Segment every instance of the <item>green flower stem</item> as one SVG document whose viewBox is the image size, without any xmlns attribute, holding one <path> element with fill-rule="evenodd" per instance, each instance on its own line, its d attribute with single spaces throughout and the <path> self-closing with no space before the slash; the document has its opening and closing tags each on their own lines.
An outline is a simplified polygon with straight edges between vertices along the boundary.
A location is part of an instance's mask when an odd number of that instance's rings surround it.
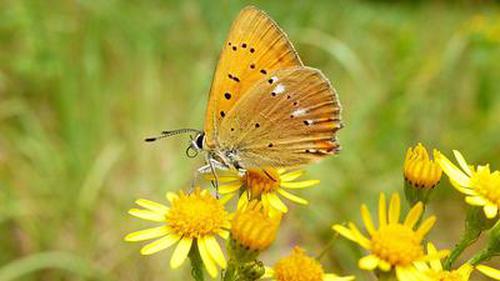
<svg viewBox="0 0 500 281">
<path fill-rule="evenodd" d="M 467 236 L 469 235 L 464 235 L 464 236 L 459 243 L 455 246 L 450 254 L 450 255 L 446 260 L 444 264 L 444 266 L 446 270 L 450 270 L 453 264 L 456 260 L 463 252 L 463 251 L 477 240 L 477 237 Z"/>
<path fill-rule="evenodd" d="M 470 264 L 475 266 L 484 261 L 488 260 L 495 255 L 495 254 L 488 249 L 485 249 L 475 254 L 468 262 Z"/>
<path fill-rule="evenodd" d="M 493 228 L 488 232 L 489 238 L 488 244 L 486 248 L 479 252 L 474 255 L 469 261 L 470 264 L 475 265 L 476 265 L 484 261 L 488 260 L 492 257 L 496 256 L 500 256 L 500 219 Z"/>
<path fill-rule="evenodd" d="M 228 265 L 226 270 L 224 273 L 223 281 L 234 281 L 238 280 L 238 274 L 237 270 L 238 266 L 237 262 L 233 259 L 231 259 L 228 261 Z"/>
<path fill-rule="evenodd" d="M 339 236 L 339 235 L 336 231 L 335 234 L 334 234 L 320 253 L 316 258 L 318 260 L 320 260 L 333 246 L 335 241 Z"/>
<path fill-rule="evenodd" d="M 473 244 L 479 237 L 482 232 L 483 231 L 492 227 L 492 222 L 484 216 L 482 208 L 478 207 L 469 207 L 467 211 L 464 234 L 461 240 L 455 247 L 452 251 L 450 255 L 446 260 L 443 267 L 447 270 L 450 270 L 453 264 L 456 260 L 463 252 L 466 248 Z"/>
<path fill-rule="evenodd" d="M 190 250 L 189 257 L 189 258 L 191 262 L 192 269 L 191 274 L 195 281 L 204 281 L 203 264 L 203 262 L 199 253 L 199 251 L 196 243 L 193 243 L 193 245 Z"/>
</svg>

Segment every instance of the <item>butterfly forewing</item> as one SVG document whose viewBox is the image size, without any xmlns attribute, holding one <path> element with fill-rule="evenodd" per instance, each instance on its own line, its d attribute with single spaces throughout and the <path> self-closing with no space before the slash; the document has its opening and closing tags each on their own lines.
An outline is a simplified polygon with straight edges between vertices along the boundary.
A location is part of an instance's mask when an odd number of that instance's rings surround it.
<svg viewBox="0 0 500 281">
<path fill-rule="evenodd" d="M 335 135 L 337 130 L 341 128 L 340 115 L 340 105 L 335 91 L 329 82 L 318 69 L 306 67 L 293 67 L 272 72 L 269 79 L 261 80 L 254 85 L 226 115 L 218 130 L 218 142 L 221 151 L 233 151 L 240 165 L 246 168 L 267 166 L 286 167 L 308 164 L 338 151 L 339 147 Z"/>
<path fill-rule="evenodd" d="M 270 76 L 275 70 L 296 66 L 303 66 L 301 61 L 287 37 L 274 21 L 262 11 L 254 7 L 247 7 L 241 11 L 232 26 L 220 56 L 209 95 L 209 99 L 205 119 L 206 144 L 213 149 L 216 145 L 215 138 L 221 121 L 226 118 L 228 113 L 241 97 L 248 94 L 248 89 L 260 80 Z"/>
</svg>

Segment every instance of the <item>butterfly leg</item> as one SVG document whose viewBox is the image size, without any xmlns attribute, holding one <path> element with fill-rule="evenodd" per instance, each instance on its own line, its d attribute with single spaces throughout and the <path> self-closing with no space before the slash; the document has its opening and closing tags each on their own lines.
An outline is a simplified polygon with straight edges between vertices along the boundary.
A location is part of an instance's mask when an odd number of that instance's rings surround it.
<svg viewBox="0 0 500 281">
<path fill-rule="evenodd" d="M 192 183 L 191 187 L 195 187 L 198 182 L 199 176 L 203 174 L 207 174 L 209 173 L 213 174 L 212 169 L 210 164 L 206 164 L 198 168 L 195 172 Z M 214 159 L 211 160 L 213 161 L 211 161 L 213 165 L 214 166 L 219 169 L 225 169 L 225 167 Z"/>
<path fill-rule="evenodd" d="M 211 183 L 215 190 L 217 199 L 219 199 L 220 195 L 219 197 L 218 186 L 219 186 L 218 177 L 215 169 L 215 165 L 214 163 L 215 161 L 218 165 L 219 164 L 213 157 L 211 154 L 206 154 L 206 162 L 210 169 L 210 171 L 214 177 L 214 180 L 211 180 Z"/>
</svg>

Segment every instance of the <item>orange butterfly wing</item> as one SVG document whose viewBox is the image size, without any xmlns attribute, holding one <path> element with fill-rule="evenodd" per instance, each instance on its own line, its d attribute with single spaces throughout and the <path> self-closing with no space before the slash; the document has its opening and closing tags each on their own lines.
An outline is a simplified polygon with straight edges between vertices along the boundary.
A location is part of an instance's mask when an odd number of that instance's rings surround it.
<svg viewBox="0 0 500 281">
<path fill-rule="evenodd" d="M 217 148 L 216 138 L 218 128 L 221 122 L 238 100 L 242 98 L 255 83 L 262 79 L 269 77 L 272 72 L 284 68 L 303 65 L 298 55 L 286 35 L 266 13 L 254 7 L 250 6 L 243 9 L 234 21 L 220 56 L 211 87 L 205 119 L 204 129 L 206 136 L 206 143 L 209 149 Z"/>
<path fill-rule="evenodd" d="M 270 166 L 277 167 L 292 167 L 310 163 L 336 153 L 340 148 L 336 138 L 336 132 L 342 127 L 340 115 L 341 107 L 336 93 L 327 78 L 318 70 L 313 68 L 300 66 L 275 71 L 268 80 L 261 80 L 252 87 L 228 113 L 226 118 L 221 122 L 219 130 L 219 149 L 223 151 L 233 151 L 235 158 L 241 166 L 245 168 Z"/>
</svg>

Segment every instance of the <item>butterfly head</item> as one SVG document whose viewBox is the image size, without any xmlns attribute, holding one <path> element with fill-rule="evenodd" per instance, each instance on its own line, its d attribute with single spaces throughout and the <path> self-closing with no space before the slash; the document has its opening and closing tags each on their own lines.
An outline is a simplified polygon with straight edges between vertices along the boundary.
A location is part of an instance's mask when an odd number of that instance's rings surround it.
<svg viewBox="0 0 500 281">
<path fill-rule="evenodd" d="M 197 156 L 199 152 L 203 150 L 204 148 L 205 133 L 200 131 L 195 134 L 197 135 L 191 136 L 191 142 L 187 149 L 186 150 L 186 154 L 189 158 L 193 158 Z"/>
</svg>

